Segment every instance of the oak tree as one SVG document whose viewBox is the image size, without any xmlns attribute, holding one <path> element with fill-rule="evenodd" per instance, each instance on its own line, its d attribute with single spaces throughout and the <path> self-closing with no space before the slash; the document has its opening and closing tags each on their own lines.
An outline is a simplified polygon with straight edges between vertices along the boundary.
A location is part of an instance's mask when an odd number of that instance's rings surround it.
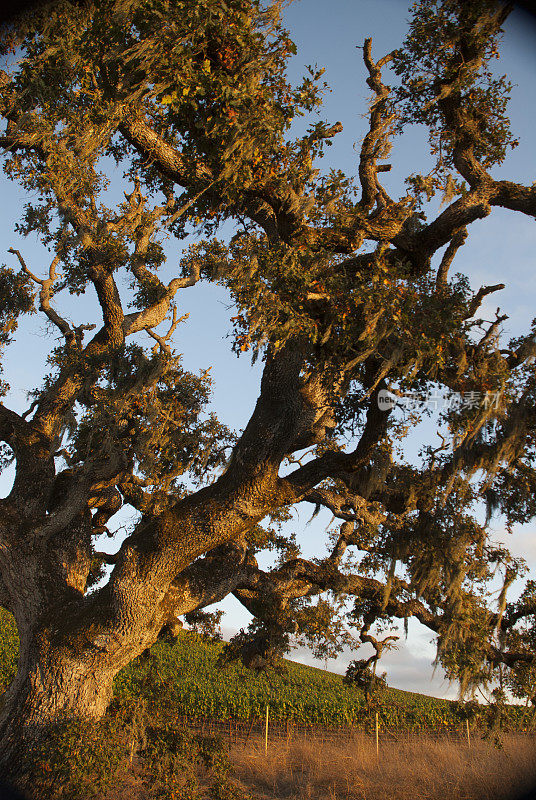
<svg viewBox="0 0 536 800">
<path fill-rule="evenodd" d="M 362 679 L 392 640 L 381 633 L 391 621 L 415 618 L 437 635 L 439 658 L 449 674 L 470 687 L 505 669 L 516 692 L 533 692 L 535 588 L 531 582 L 519 601 L 509 603 L 506 592 L 523 565 L 489 540 L 479 500 L 513 524 L 535 516 L 535 329 L 505 345 L 500 336 L 503 315 L 487 323 L 478 314 L 483 300 L 503 285 L 471 287 L 467 278 L 449 271 L 473 224 L 499 208 L 536 217 L 536 187 L 493 178 L 493 171 L 515 144 L 506 115 L 509 82 L 491 68 L 511 5 L 487 0 L 429 0 L 417 3 L 402 48 L 378 59 L 368 38 L 362 48 L 371 98 L 356 176 L 321 170 L 320 156 L 342 125 L 313 120 L 304 135 L 292 134 L 293 121 L 318 109 L 322 95 L 321 70 L 311 69 L 298 87 L 288 81 L 285 65 L 296 48 L 282 25 L 279 0 L 57 0 L 21 16 L 2 30 L 3 70 L 0 74 L 1 147 L 5 173 L 28 193 L 17 231 L 38 236 L 51 253 L 50 264 L 29 263 L 23 248 L 12 250 L 0 272 L 2 345 L 10 344 L 22 315 L 39 311 L 58 335 L 41 382 L 24 414 L 1 405 L 2 464 L 16 467 L 13 488 L 0 503 L 0 601 L 16 618 L 20 639 L 19 672 L 3 699 L 0 733 L 1 762 L 16 774 L 19 755 L 58 717 L 105 713 L 116 673 L 155 641 L 163 626 L 233 594 L 255 618 L 228 651 L 254 666 L 264 666 L 298 634 L 324 649 L 337 646 L 341 613 L 375 654 L 361 663 Z M 245 429 L 236 435 L 207 410 L 211 382 L 207 371 L 188 372 L 173 347 L 173 333 L 188 328 L 181 312 L 181 295 L 199 281 L 218 283 L 231 293 L 234 351 L 264 364 L 259 394 Z M 404 195 L 392 198 L 382 183 L 392 140 L 414 122 L 427 126 L 434 166 L 426 174 L 409 174 Z M 304 559 L 284 522 L 297 504 L 330 511 L 338 525 L 325 558 Z M 410 393 L 460 399 L 434 412 L 442 443 L 424 442 L 419 464 L 407 460 L 398 445 L 428 410 L 399 408 Z M 126 506 L 137 518 L 114 556 L 97 551 L 95 539 L 113 527 L 113 515 Z M 99 312 L 92 321 L 67 319 L 61 297 L 68 294 L 94 294 Z M 167 235 L 177 238 L 184 252 L 175 276 L 165 280 Z M 486 588 L 498 571 L 505 583 L 497 607 L 489 607 Z M 115 162 L 130 187 L 118 200 L 110 184 Z M 273 569 L 260 569 L 257 555 L 270 548 L 279 554 Z M 229 221 L 236 223 L 231 238 L 217 233 Z"/>
</svg>

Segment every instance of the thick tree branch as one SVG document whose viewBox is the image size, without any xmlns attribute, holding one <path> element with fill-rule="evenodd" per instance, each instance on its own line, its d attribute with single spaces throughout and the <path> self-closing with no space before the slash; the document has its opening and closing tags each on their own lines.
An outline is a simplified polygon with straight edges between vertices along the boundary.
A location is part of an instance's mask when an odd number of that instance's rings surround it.
<svg viewBox="0 0 536 800">
<path fill-rule="evenodd" d="M 465 243 L 468 233 L 467 228 L 464 227 L 454 233 L 444 254 L 437 272 L 436 283 L 437 288 L 446 286 L 447 282 L 448 274 L 449 269 L 459 249 Z"/>
<path fill-rule="evenodd" d="M 5 442 L 12 446 L 17 444 L 19 441 L 24 442 L 31 434 L 31 430 L 30 426 L 20 415 L 0 403 L 0 440 Z"/>
<path fill-rule="evenodd" d="M 383 84 L 381 77 L 381 68 L 392 59 L 392 54 L 385 56 L 376 63 L 372 60 L 371 49 L 371 39 L 367 38 L 364 43 L 363 50 L 363 58 L 369 74 L 366 82 L 374 92 L 376 96 L 370 107 L 370 123 L 369 130 L 363 141 L 360 154 L 359 175 L 362 191 L 360 205 L 365 210 L 370 210 L 376 203 L 380 209 L 393 202 L 379 183 L 377 175 L 378 171 L 386 171 L 390 170 L 390 165 L 377 166 L 377 159 L 383 157 L 387 153 L 390 129 L 396 115 L 388 112 L 388 106 L 389 88 Z"/>
<path fill-rule="evenodd" d="M 163 175 L 184 187 L 196 190 L 205 189 L 208 195 L 212 194 L 206 187 L 215 183 L 216 177 L 205 163 L 192 164 L 184 158 L 176 148 L 167 142 L 140 116 L 134 119 L 124 118 L 118 130 L 140 155 L 156 165 Z M 278 223 L 274 209 L 267 200 L 248 191 L 244 200 L 244 209 L 250 218 L 262 227 L 271 241 L 279 240 Z M 219 206 L 221 199 L 217 194 L 214 199 Z"/>
<path fill-rule="evenodd" d="M 205 556 L 195 561 L 175 578 L 162 601 L 169 619 L 209 606 L 221 600 L 236 590 L 244 581 L 248 581 L 258 570 L 255 560 L 249 556 L 245 542 L 239 540 L 230 544 L 220 546 L 211 551 Z"/>
<path fill-rule="evenodd" d="M 323 487 L 311 490 L 302 500 L 327 509 L 337 518 L 349 522 L 363 522 L 373 526 L 377 526 L 386 520 L 386 515 L 381 512 L 377 503 L 368 503 L 365 498 L 350 492 L 345 495 Z"/>
<path fill-rule="evenodd" d="M 145 309 L 125 316 L 123 324 L 124 337 L 132 335 L 137 332 L 158 326 L 166 317 L 173 299 L 178 291 L 183 288 L 187 288 L 196 284 L 200 277 L 199 267 L 194 267 L 190 275 L 183 278 L 176 278 L 172 279 L 165 289 L 163 296 L 159 301 Z"/>
<path fill-rule="evenodd" d="M 532 664 L 536 662 L 536 654 L 528 651 L 504 651 L 494 646 L 490 646 L 487 655 L 488 660 L 494 667 L 503 664 L 509 667 L 513 667 L 517 664 L 521 663 Z"/>
<path fill-rule="evenodd" d="M 368 463 L 373 451 L 385 434 L 391 409 L 386 411 L 379 407 L 378 395 L 383 387 L 381 380 L 372 393 L 368 402 L 366 421 L 356 448 L 351 453 L 335 452 L 328 452 L 317 458 L 312 460 L 280 480 L 281 489 L 288 495 L 288 502 L 298 502 L 306 497 L 313 488 L 328 477 L 339 478 L 352 482 L 352 476 L 356 476 L 360 468 Z"/>
<path fill-rule="evenodd" d="M 50 512 L 36 530 L 34 534 L 42 538 L 49 538 L 61 531 L 67 529 L 71 522 L 83 511 L 87 508 L 92 496 L 108 489 L 113 488 L 120 482 L 127 465 L 121 453 L 111 450 L 107 453 L 88 458 L 81 467 L 61 473 L 57 479 L 57 487 L 51 498 L 52 505 Z"/>
<path fill-rule="evenodd" d="M 250 611 L 261 618 L 271 606 L 266 600 L 271 597 L 284 608 L 290 600 L 312 596 L 328 591 L 343 595 L 354 596 L 375 606 L 379 617 L 382 614 L 403 619 L 414 617 L 431 630 L 437 633 L 441 626 L 441 617 L 431 612 L 420 600 L 411 598 L 411 589 L 407 583 L 397 578 L 393 578 L 391 592 L 385 604 L 386 585 L 376 579 L 361 575 L 340 573 L 331 559 L 319 564 L 302 559 L 295 559 L 288 562 L 278 569 L 267 572 L 257 569 L 251 569 L 248 577 L 243 580 L 234 594 Z M 400 595 L 405 595 L 405 599 L 401 599 Z"/>
<path fill-rule="evenodd" d="M 16 472 L 13 487 L 3 504 L 3 509 L 8 515 L 9 523 L 5 530 L 5 535 L 9 537 L 16 535 L 17 527 L 15 520 L 39 518 L 45 510 L 55 473 L 53 457 L 50 451 L 47 440 L 32 422 L 28 422 L 13 411 L 0 404 L 0 439 L 6 442 L 13 450 L 16 461 Z"/>
<path fill-rule="evenodd" d="M 453 160 L 457 170 L 467 181 L 471 187 L 489 183 L 492 178 L 475 156 L 474 149 L 479 133 L 478 124 L 474 114 L 462 105 L 459 85 L 462 79 L 467 79 L 470 75 L 478 72 L 485 56 L 486 48 L 491 37 L 499 31 L 507 17 L 513 9 L 513 3 L 501 3 L 496 6 L 495 10 L 480 14 L 477 21 L 478 31 L 470 29 L 461 31 L 448 78 L 439 77 L 434 85 L 436 99 L 445 121 L 446 125 L 454 139 Z"/>
</svg>

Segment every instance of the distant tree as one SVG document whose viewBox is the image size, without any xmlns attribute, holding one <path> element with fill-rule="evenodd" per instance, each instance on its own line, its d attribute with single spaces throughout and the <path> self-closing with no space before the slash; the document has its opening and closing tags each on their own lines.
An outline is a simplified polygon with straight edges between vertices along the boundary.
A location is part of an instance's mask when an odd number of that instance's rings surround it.
<svg viewBox="0 0 536 800">
<path fill-rule="evenodd" d="M 377 661 L 374 661 L 374 656 L 369 659 L 365 659 L 355 660 L 350 663 L 343 679 L 344 685 L 356 686 L 362 691 L 369 707 L 374 703 L 379 703 L 384 698 L 386 688 L 387 690 L 386 675 L 385 671 L 381 676 L 376 675 L 375 668 Z"/>
<path fill-rule="evenodd" d="M 222 636 L 220 626 L 221 619 L 223 615 L 223 611 L 207 612 L 200 610 L 194 610 L 185 616 L 186 621 L 190 629 L 202 636 L 207 637 L 214 641 L 222 641 Z"/>
<path fill-rule="evenodd" d="M 26 751 L 59 715 L 101 717 L 109 704 L 115 674 L 155 641 L 164 625 L 233 594 L 256 619 L 234 651 L 260 654 L 265 661 L 301 634 L 329 645 L 335 624 L 345 636 L 349 625 L 378 653 L 385 644 L 377 630 L 413 616 L 437 635 L 440 662 L 465 688 L 487 679 L 500 664 L 507 670 L 534 663 L 534 592 L 510 605 L 505 593 L 523 565 L 490 541 L 476 504 L 481 498 L 513 524 L 535 516 L 535 329 L 504 346 L 499 339 L 503 314 L 490 322 L 479 317 L 481 302 L 503 284 L 472 289 L 465 277 L 448 272 L 472 225 L 498 207 L 536 217 L 536 187 L 493 178 L 491 172 L 514 144 L 505 111 L 510 84 L 490 69 L 510 6 L 487 0 L 427 0 L 416 4 L 403 48 L 375 61 L 369 38 L 362 47 L 372 98 L 356 178 L 318 168 L 318 158 L 342 125 L 315 121 L 304 135 L 290 138 L 291 122 L 321 105 L 321 70 L 312 70 L 298 87 L 289 85 L 284 68 L 295 47 L 280 22 L 281 2 L 253 0 L 55 0 L 3 28 L 0 109 L 5 125 L 0 138 L 6 174 L 28 193 L 17 232 L 38 235 L 51 252 L 51 266 L 31 263 L 15 248 L 0 272 L 2 345 L 11 342 L 21 316 L 39 310 L 57 336 L 42 382 L 25 413 L 0 408 L 3 465 L 15 464 L 14 488 L 0 503 L 1 602 L 15 617 L 21 644 L 17 676 L 2 700 L 0 761 L 15 780 Z M 207 411 L 211 383 L 208 371 L 188 372 L 172 347 L 172 334 L 186 323 L 178 307 L 181 294 L 200 280 L 226 286 L 233 300 L 234 350 L 264 362 L 259 397 L 245 430 L 236 436 Z M 406 194 L 394 200 L 381 184 L 392 137 L 414 122 L 428 127 L 434 164 L 429 173 L 408 175 Z M 281 524 L 300 503 L 329 510 L 339 524 L 327 556 L 306 561 Z M 405 460 L 399 446 L 427 410 L 399 410 L 393 398 L 442 392 L 450 402 L 435 415 L 442 444 L 424 443 L 419 466 Z M 95 540 L 124 506 L 137 514 L 132 530 L 112 557 L 95 550 Z M 78 296 L 95 291 L 102 320 L 68 319 L 60 303 L 65 292 Z M 167 279 L 164 240 L 170 234 L 186 247 L 177 276 Z M 487 585 L 497 570 L 505 576 L 498 609 L 488 607 Z M 256 556 L 269 548 L 279 553 L 276 568 L 261 570 Z M 214 238 L 223 221 L 237 222 L 230 242 Z M 383 82 L 382 68 L 392 67 L 394 89 Z M 113 170 L 113 160 L 126 172 L 124 183 Z M 131 185 L 118 202 L 113 192 Z"/>
</svg>

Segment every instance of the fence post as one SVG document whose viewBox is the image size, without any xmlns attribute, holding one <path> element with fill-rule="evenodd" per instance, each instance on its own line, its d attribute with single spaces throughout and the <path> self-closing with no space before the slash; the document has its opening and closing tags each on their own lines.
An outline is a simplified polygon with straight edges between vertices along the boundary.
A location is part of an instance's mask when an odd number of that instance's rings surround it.
<svg viewBox="0 0 536 800">
<path fill-rule="evenodd" d="M 269 706 L 267 703 L 266 708 L 265 730 L 265 755 L 267 755 L 268 749 L 268 735 L 269 713 Z"/>
<path fill-rule="evenodd" d="M 376 710 L 375 719 L 375 731 L 376 749 L 376 753 L 377 759 L 379 762 L 379 722 L 378 713 Z"/>
<path fill-rule="evenodd" d="M 471 746 L 470 740 L 470 736 L 469 721 L 467 717 L 466 720 L 466 730 L 468 747 L 470 748 Z"/>
</svg>

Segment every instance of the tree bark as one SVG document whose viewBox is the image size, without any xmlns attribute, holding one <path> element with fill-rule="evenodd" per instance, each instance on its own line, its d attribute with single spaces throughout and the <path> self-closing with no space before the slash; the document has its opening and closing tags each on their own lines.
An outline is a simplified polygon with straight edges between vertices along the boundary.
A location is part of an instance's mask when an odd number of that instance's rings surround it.
<svg viewBox="0 0 536 800">
<path fill-rule="evenodd" d="M 63 644 L 56 644 L 52 641 L 51 632 L 41 629 L 21 638 L 17 675 L 2 699 L 2 708 L 0 714 L 0 775 L 18 788 L 27 792 L 31 787 L 28 782 L 35 759 L 35 749 L 51 724 L 59 721 L 82 717 L 97 719 L 103 716 L 112 697 L 113 679 L 119 668 L 96 650 L 77 654 Z"/>
</svg>

